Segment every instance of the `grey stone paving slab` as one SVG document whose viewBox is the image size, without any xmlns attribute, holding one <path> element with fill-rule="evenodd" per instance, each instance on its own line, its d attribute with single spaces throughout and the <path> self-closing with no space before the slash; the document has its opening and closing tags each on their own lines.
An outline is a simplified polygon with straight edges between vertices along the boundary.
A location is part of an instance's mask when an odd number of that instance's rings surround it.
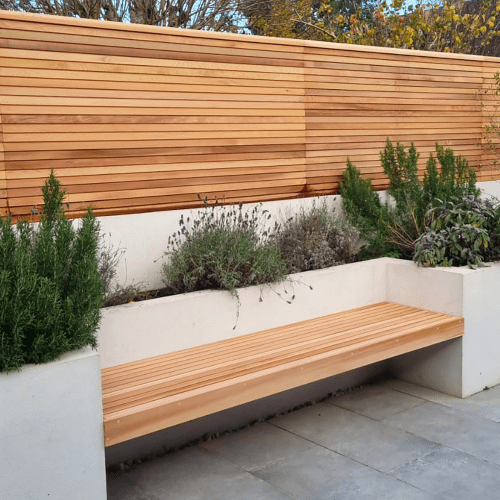
<svg viewBox="0 0 500 500">
<path fill-rule="evenodd" d="M 354 412 L 358 414 L 366 416 L 376 420 L 381 420 L 395 414 L 410 408 L 423 404 L 426 400 L 384 387 L 375 385 L 367 387 L 355 392 L 330 399 L 325 402 Z"/>
<path fill-rule="evenodd" d="M 498 500 L 500 496 L 500 467 L 459 451 L 443 447 L 440 451 L 428 455 L 392 472 L 391 476 L 413 485 L 446 500 Z"/>
<path fill-rule="evenodd" d="M 426 402 L 424 404 L 384 419 L 383 423 L 399 429 L 405 430 L 419 436 L 467 453 L 496 464 L 500 466 L 500 429 L 498 424 L 482 417 L 466 413 L 431 402 Z"/>
<path fill-rule="evenodd" d="M 269 423 L 260 423 L 251 427 L 202 444 L 201 446 L 219 455 L 234 464 L 248 471 L 252 471 L 292 456 L 299 456 L 318 445 Z"/>
<path fill-rule="evenodd" d="M 133 481 L 129 479 L 129 473 L 125 472 L 107 472 L 107 500 L 158 500 L 158 498 L 146 492 Z"/>
<path fill-rule="evenodd" d="M 203 449 L 193 447 L 144 463 L 127 473 L 127 480 L 138 486 L 143 491 L 151 496 L 151 500 L 254 500 L 294 500 L 292 497 L 247 472 Z M 150 500 L 146 495 L 145 499 Z"/>
<path fill-rule="evenodd" d="M 392 428 L 382 423 L 329 404 L 322 403 L 270 420 L 272 424 L 348 457 L 382 472 L 387 472 L 428 454 L 439 448 L 439 444 L 423 439 L 416 440 L 414 436 L 406 432 Z"/>
<path fill-rule="evenodd" d="M 376 386 L 291 413 L 216 440 L 138 465 L 129 472 L 108 472 L 108 500 L 353 500 L 500 500 L 500 385 L 463 400 L 400 381 L 388 381 Z"/>
<path fill-rule="evenodd" d="M 456 409 L 461 411 L 478 415 L 496 422 L 500 422 L 500 385 L 463 399 L 451 396 L 423 387 L 397 380 L 389 380 L 380 383 L 378 385 L 408 394 Z"/>
<path fill-rule="evenodd" d="M 225 459 L 249 471 L 255 475 L 299 499 L 316 500 L 330 499 L 347 500 L 370 499 L 393 500 L 432 500 L 427 493 L 388 477 L 384 474 L 270 424 L 263 423 L 203 444 L 202 446 L 216 453 Z"/>
<path fill-rule="evenodd" d="M 252 471 L 255 475 L 302 500 L 435 500 L 435 497 L 423 491 L 356 462 L 320 446 L 315 446 L 300 453 L 283 458 L 261 469 Z"/>
</svg>

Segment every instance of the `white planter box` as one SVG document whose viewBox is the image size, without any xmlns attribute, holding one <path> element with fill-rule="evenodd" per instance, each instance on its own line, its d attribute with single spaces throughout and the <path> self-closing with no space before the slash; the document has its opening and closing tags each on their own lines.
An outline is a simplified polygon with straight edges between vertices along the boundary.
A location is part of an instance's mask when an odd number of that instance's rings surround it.
<svg viewBox="0 0 500 500">
<path fill-rule="evenodd" d="M 294 284 L 275 285 L 275 292 L 265 287 L 251 287 L 238 290 L 241 303 L 238 320 L 236 300 L 227 292 L 204 291 L 147 301 L 104 309 L 99 333 L 99 351 L 103 368 L 109 367 L 205 344 L 387 300 L 416 307 L 463 316 L 465 320 L 465 334 L 463 338 L 397 358 L 392 363 L 394 374 L 398 377 L 460 397 L 465 397 L 500 382 L 500 292 L 500 265 L 496 264 L 475 270 L 464 268 L 422 268 L 411 262 L 384 258 L 293 275 Z M 290 305 L 276 294 L 286 297 L 296 296 Z"/>
<path fill-rule="evenodd" d="M 59 360 L 44 365 L 26 365 L 20 372 L 0 373 L 0 471 L 1 499 L 6 500 L 106 500 L 106 494 L 100 365 L 98 353 L 89 348 L 63 355 Z"/>
<path fill-rule="evenodd" d="M 387 258 L 387 299 L 394 302 L 462 316 L 465 318 L 465 332 L 463 338 L 403 356 L 393 361 L 393 371 L 397 377 L 459 397 L 467 397 L 484 389 L 500 383 L 500 263 L 494 263 L 478 269 L 460 268 L 422 268 L 411 262 Z"/>
</svg>

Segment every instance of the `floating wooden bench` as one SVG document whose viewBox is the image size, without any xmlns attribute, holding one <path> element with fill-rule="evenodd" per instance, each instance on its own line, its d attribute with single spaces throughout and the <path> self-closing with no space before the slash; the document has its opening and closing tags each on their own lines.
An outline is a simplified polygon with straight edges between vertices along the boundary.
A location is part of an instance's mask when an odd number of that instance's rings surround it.
<svg viewBox="0 0 500 500">
<path fill-rule="evenodd" d="M 309 383 L 463 335 L 464 327 L 463 318 L 390 303 L 381 303 L 330 315 L 224 341 L 105 369 L 102 374 L 105 442 L 108 446 Z"/>
</svg>

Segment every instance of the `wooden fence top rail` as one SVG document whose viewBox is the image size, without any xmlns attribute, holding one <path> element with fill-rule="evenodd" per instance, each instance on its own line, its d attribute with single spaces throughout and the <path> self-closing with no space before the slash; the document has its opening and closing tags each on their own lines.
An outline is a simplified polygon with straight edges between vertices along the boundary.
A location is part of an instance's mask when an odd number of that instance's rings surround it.
<svg viewBox="0 0 500 500">
<path fill-rule="evenodd" d="M 307 48 L 312 50 L 316 49 L 329 50 L 338 49 L 344 51 L 402 55 L 414 57 L 430 57 L 440 59 L 454 59 L 468 61 L 485 61 L 494 63 L 500 60 L 500 58 L 487 56 L 438 52 L 428 51 L 418 51 L 407 49 L 335 43 L 287 38 L 268 37 L 255 35 L 208 31 L 137 24 L 76 18 L 50 15 L 17 12 L 5 10 L 0 10 L 0 19 L 20 21 L 58 26 L 96 28 L 103 30 L 122 31 L 126 33 L 146 33 L 181 36 L 196 39 L 207 39 L 212 40 L 216 39 L 241 42 L 260 43 L 266 45 L 279 45 L 286 46 L 293 50 L 298 50 Z"/>
</svg>

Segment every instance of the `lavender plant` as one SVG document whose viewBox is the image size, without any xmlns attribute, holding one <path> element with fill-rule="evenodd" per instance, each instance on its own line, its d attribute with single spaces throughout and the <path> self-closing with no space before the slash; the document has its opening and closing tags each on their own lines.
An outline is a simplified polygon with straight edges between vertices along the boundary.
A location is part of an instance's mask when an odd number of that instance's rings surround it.
<svg viewBox="0 0 500 500">
<path fill-rule="evenodd" d="M 314 204 L 310 209 L 302 209 L 299 213 L 285 221 L 275 234 L 276 241 L 280 248 L 289 272 L 294 273 L 324 268 L 347 263 L 357 260 L 359 233 L 348 221 L 339 217 L 322 202 L 318 205 Z"/>
<path fill-rule="evenodd" d="M 180 217 L 179 230 L 170 237 L 166 254 L 170 260 L 162 266 L 165 285 L 176 293 L 182 293 L 207 289 L 216 289 L 227 290 L 237 297 L 236 288 L 253 285 L 283 281 L 287 275 L 287 268 L 279 247 L 271 238 L 267 224 L 271 216 L 260 204 L 244 212 L 242 204 L 227 207 L 218 203 L 210 206 L 205 198 L 203 208 L 193 219 Z"/>
</svg>

